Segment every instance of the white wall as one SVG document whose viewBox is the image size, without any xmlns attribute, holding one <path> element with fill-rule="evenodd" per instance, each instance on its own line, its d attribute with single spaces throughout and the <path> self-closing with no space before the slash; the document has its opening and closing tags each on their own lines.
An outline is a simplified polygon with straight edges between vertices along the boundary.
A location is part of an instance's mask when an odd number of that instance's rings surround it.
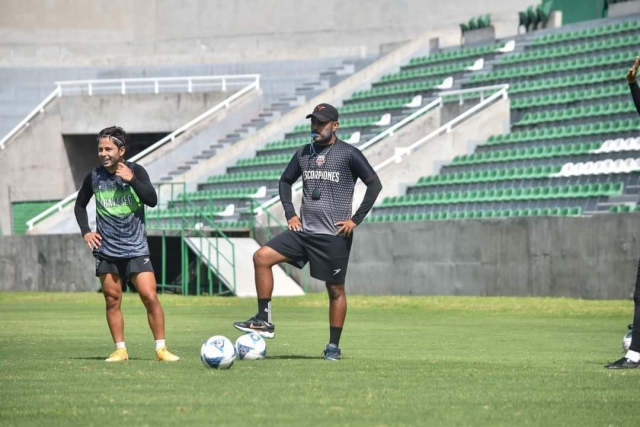
<svg viewBox="0 0 640 427">
<path fill-rule="evenodd" d="M 0 18 L 0 59 L 6 64 L 34 64 L 35 58 L 52 63 L 105 64 L 118 58 L 120 66 L 124 56 L 130 64 L 149 63 L 151 56 L 155 62 L 171 62 L 179 58 L 188 58 L 189 63 L 243 61 L 248 60 L 348 56 L 378 53 L 381 45 L 409 40 L 425 32 L 449 31 L 451 43 L 459 40 L 458 24 L 476 15 L 491 13 L 499 37 L 516 33 L 519 12 L 532 4 L 531 0 L 438 0 L 326 0 L 321 3 L 310 0 L 94 0 L 2 0 Z"/>
</svg>

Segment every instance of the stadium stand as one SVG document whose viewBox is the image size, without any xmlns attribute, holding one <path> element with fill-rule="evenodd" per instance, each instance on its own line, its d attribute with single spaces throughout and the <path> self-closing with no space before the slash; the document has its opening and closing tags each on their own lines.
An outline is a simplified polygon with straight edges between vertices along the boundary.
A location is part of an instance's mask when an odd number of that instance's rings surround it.
<svg viewBox="0 0 640 427">
<path fill-rule="evenodd" d="M 640 121 L 634 108 L 624 76 L 629 62 L 638 52 L 636 43 L 640 30 L 640 19 L 598 25 L 573 31 L 565 29 L 518 41 L 524 47 L 523 51 L 503 55 L 495 60 L 490 71 L 471 75 L 461 86 L 468 87 L 500 82 L 510 84 L 512 132 L 490 137 L 471 154 L 457 156 L 450 164 L 444 165 L 438 175 L 423 177 L 408 189 L 405 195 L 385 198 L 370 215 L 369 222 L 561 215 L 576 215 L 634 211 L 638 198 L 640 163 Z"/>
<path fill-rule="evenodd" d="M 340 137 L 350 143 L 359 146 L 410 115 L 433 100 L 441 89 L 450 89 L 453 81 L 469 71 L 480 69 L 476 66 L 479 54 L 488 59 L 494 58 L 505 47 L 505 43 L 492 44 L 452 50 L 438 54 L 413 58 L 397 72 L 385 75 L 367 89 L 356 92 L 340 106 Z M 297 126 L 285 135 L 285 139 L 270 142 L 252 158 L 241 159 L 234 165 L 227 168 L 226 174 L 210 176 L 206 181 L 199 183 L 197 192 L 179 196 L 169 204 L 174 208 L 182 204 L 189 207 L 196 200 L 203 204 L 213 205 L 216 196 L 228 190 L 230 195 L 222 202 L 232 204 L 236 207 L 234 218 L 218 219 L 217 223 L 232 228 L 245 228 L 252 217 L 247 210 L 258 201 L 264 201 L 276 195 L 279 177 L 295 150 L 300 146 L 308 143 L 309 125 L 304 123 Z M 150 227 L 164 227 L 168 222 L 155 218 L 153 212 L 149 219 Z M 267 189 L 262 199 L 247 196 L 260 188 Z M 192 226 L 202 220 L 196 217 L 185 217 L 184 221 Z M 233 219 L 239 220 L 234 224 Z"/>
</svg>

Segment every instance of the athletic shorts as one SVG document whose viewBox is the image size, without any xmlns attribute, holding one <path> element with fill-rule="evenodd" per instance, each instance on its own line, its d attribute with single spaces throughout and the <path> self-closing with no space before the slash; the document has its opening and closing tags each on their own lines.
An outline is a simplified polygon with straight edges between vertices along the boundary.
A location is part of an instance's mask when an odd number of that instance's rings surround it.
<svg viewBox="0 0 640 427">
<path fill-rule="evenodd" d="M 335 284 L 344 284 L 347 270 L 353 235 L 348 237 L 316 234 L 287 230 L 268 241 L 265 245 L 291 260 L 289 264 L 301 269 L 309 262 L 310 268 L 310 275 L 316 279 Z"/>
<path fill-rule="evenodd" d="M 103 274 L 110 273 L 118 274 L 122 279 L 123 286 L 125 288 L 131 274 L 143 272 L 154 272 L 154 270 L 149 256 L 145 256 L 130 258 L 116 258 L 118 259 L 107 258 L 100 255 L 96 255 L 96 276 L 98 277 Z"/>
</svg>

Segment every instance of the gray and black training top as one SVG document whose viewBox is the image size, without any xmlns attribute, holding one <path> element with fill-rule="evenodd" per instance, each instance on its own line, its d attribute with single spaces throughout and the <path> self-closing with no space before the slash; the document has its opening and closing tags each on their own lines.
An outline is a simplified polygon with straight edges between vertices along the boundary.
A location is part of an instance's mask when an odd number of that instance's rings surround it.
<svg viewBox="0 0 640 427">
<path fill-rule="evenodd" d="M 154 207 L 157 203 L 157 195 L 146 171 L 142 166 L 129 162 L 124 163 L 132 170 L 134 177 L 128 184 L 102 166 L 95 168 L 85 178 L 78 194 L 75 205 L 75 213 L 77 221 L 83 236 L 91 231 L 88 221 L 86 207 L 92 196 L 96 197 L 96 216 L 97 232 L 102 238 L 101 245 L 94 253 L 110 258 L 131 258 L 149 255 L 149 250 L 146 235 L 144 205 Z"/>
<path fill-rule="evenodd" d="M 282 174 L 280 182 L 280 196 L 285 212 L 286 218 L 289 219 L 296 215 L 295 209 L 291 201 L 291 185 L 301 176 L 303 181 L 303 189 L 301 209 L 301 219 L 303 230 L 312 234 L 335 235 L 338 228 L 335 224 L 339 221 L 344 221 L 350 218 L 359 225 L 371 208 L 382 187 L 376 173 L 360 150 L 340 140 L 336 140 L 332 145 L 322 146 L 314 143 L 305 145 L 299 148 Z M 353 192 L 357 179 L 362 180 L 367 186 L 367 193 L 358 211 L 352 215 Z M 314 199 L 314 191 L 319 197 Z"/>
</svg>

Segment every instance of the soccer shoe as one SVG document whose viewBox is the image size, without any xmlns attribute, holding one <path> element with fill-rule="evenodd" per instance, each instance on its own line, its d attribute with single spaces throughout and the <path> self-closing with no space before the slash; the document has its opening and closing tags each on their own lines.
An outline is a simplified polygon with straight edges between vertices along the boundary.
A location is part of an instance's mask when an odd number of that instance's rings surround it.
<svg viewBox="0 0 640 427">
<path fill-rule="evenodd" d="M 168 362 L 172 362 L 180 360 L 181 359 L 177 356 L 171 353 L 167 348 L 168 347 L 164 347 L 156 351 L 157 360 L 160 361 Z"/>
<path fill-rule="evenodd" d="M 640 362 L 634 362 L 630 360 L 625 357 L 622 358 L 610 364 L 606 365 L 605 364 L 605 368 L 610 369 L 632 369 L 637 368 L 640 366 Z"/>
<path fill-rule="evenodd" d="M 109 356 L 110 357 L 104 360 L 107 362 L 118 362 L 127 361 L 128 359 L 128 353 L 126 349 L 127 348 L 118 348 Z"/>
<path fill-rule="evenodd" d="M 235 322 L 234 327 L 239 330 L 248 333 L 255 333 L 259 335 L 264 338 L 272 339 L 275 338 L 275 327 L 272 323 L 259 319 L 257 315 L 244 322 Z"/>
<path fill-rule="evenodd" d="M 633 324 L 629 324 L 628 327 L 629 330 L 633 330 Z"/>
<path fill-rule="evenodd" d="M 325 360 L 338 360 L 342 359 L 342 353 L 340 349 L 334 344 L 328 344 L 322 354 Z"/>
</svg>

